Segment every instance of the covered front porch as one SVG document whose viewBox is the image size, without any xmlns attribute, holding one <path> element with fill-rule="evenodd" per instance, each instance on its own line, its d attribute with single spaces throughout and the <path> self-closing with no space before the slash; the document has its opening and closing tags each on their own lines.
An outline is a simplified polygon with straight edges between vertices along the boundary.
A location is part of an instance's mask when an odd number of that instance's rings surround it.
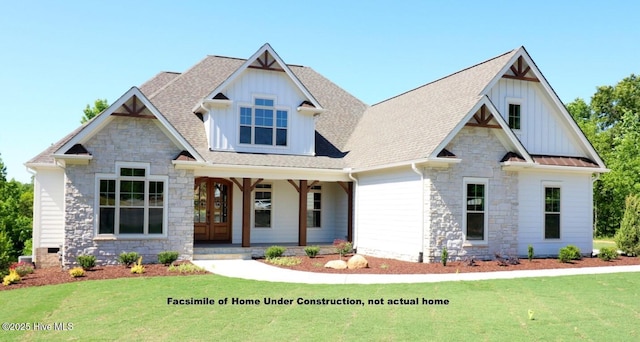
<svg viewBox="0 0 640 342">
<path fill-rule="evenodd" d="M 229 177 L 212 175 L 196 175 L 194 182 L 194 258 L 198 255 L 207 255 L 216 252 L 224 253 L 224 248 L 233 253 L 249 254 L 255 257 L 263 256 L 266 248 L 272 245 L 281 245 L 287 247 L 287 251 L 304 254 L 304 246 L 313 245 L 322 246 L 322 250 L 333 251 L 331 245 L 336 238 L 353 242 L 353 183 L 331 177 L 317 177 L 320 179 L 290 179 L 241 177 Z"/>
</svg>

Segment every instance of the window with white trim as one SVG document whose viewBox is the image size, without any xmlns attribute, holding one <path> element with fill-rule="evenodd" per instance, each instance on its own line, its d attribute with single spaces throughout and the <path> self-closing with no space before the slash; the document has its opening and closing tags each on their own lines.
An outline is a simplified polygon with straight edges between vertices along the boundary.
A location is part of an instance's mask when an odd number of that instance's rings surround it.
<svg viewBox="0 0 640 342">
<path fill-rule="evenodd" d="M 521 126 L 521 105 L 519 104 L 509 104 L 508 107 L 508 124 L 511 129 L 519 130 Z"/>
<path fill-rule="evenodd" d="M 281 108 L 276 108 L 274 99 L 259 98 L 255 98 L 252 106 L 240 106 L 240 123 L 239 140 L 240 144 L 268 145 L 269 146 L 287 146 L 288 124 L 288 110 Z"/>
<path fill-rule="evenodd" d="M 165 198 L 168 180 L 168 176 L 155 176 L 149 175 L 149 165 L 138 163 L 116 163 L 116 174 L 97 174 L 96 181 L 99 196 L 97 200 L 98 207 L 97 230 L 98 235 L 141 236 L 166 236 L 167 214 L 167 202 Z"/>
<path fill-rule="evenodd" d="M 321 228 L 321 211 L 322 203 L 321 199 L 322 195 L 321 193 L 322 189 L 321 186 L 312 186 L 307 195 L 307 227 L 312 228 Z"/>
<path fill-rule="evenodd" d="M 486 241 L 488 221 L 487 208 L 487 197 L 488 179 L 466 178 L 464 182 L 463 224 L 466 240 L 473 241 Z"/>
<path fill-rule="evenodd" d="M 554 186 L 544 186 L 544 215 L 545 239 L 560 239 L 561 207 L 561 191 L 560 187 Z"/>
<path fill-rule="evenodd" d="M 272 192 L 272 188 L 271 184 L 257 184 L 255 188 L 254 197 L 254 227 L 259 228 L 270 228 L 271 226 Z"/>
</svg>

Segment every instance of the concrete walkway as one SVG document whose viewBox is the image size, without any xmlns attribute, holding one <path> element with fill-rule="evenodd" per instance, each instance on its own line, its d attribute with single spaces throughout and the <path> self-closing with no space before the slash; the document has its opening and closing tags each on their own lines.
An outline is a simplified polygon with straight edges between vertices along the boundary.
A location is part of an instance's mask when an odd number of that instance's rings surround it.
<svg viewBox="0 0 640 342">
<path fill-rule="evenodd" d="M 414 274 L 396 275 L 356 274 L 336 274 L 295 271 L 272 266 L 253 260 L 197 260 L 192 262 L 216 274 L 229 277 L 275 282 L 318 284 L 364 284 L 409 283 L 425 283 L 451 281 L 467 281 L 497 279 L 507 279 L 533 277 L 544 277 L 591 274 L 600 274 L 630 272 L 640 272 L 640 266 L 617 266 L 538 270 L 528 270 L 442 274 Z"/>
</svg>

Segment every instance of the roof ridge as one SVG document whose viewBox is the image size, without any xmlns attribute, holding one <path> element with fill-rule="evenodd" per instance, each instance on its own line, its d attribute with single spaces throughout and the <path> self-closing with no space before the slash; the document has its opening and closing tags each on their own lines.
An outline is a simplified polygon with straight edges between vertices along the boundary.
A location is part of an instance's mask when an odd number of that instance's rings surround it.
<svg viewBox="0 0 640 342">
<path fill-rule="evenodd" d="M 468 67 L 457 71 L 447 75 L 435 80 L 419 86 L 401 93 L 371 105 L 373 107 L 396 98 L 425 87 L 441 81 L 448 78 L 461 73 L 479 66 L 504 56 L 519 49 L 513 49 L 506 52 L 478 63 L 474 65 Z"/>
</svg>

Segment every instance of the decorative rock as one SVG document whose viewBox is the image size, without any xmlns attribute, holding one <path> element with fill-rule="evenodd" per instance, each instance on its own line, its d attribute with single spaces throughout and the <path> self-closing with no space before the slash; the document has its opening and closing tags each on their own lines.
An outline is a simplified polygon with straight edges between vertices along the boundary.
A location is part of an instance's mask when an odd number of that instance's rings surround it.
<svg viewBox="0 0 640 342">
<path fill-rule="evenodd" d="M 340 269 L 346 269 L 347 267 L 347 262 L 346 262 L 342 260 L 334 260 L 327 262 L 324 266 L 325 268 Z"/>
<path fill-rule="evenodd" d="M 362 255 L 356 254 L 351 257 L 347 262 L 347 267 L 350 269 L 354 269 L 367 268 L 368 266 L 368 261 Z"/>
</svg>

